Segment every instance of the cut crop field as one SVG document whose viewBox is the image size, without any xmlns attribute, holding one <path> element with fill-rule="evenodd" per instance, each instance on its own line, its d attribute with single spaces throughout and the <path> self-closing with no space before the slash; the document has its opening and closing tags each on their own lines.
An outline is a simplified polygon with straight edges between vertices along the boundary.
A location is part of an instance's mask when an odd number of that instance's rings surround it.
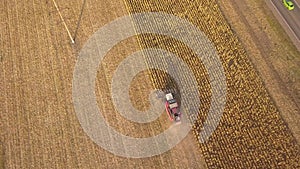
<svg viewBox="0 0 300 169">
<path fill-rule="evenodd" d="M 299 145 L 268 92 L 261 78 L 249 59 L 247 52 L 223 15 L 216 0 L 174 0 L 162 1 L 104 0 L 87 0 L 83 13 L 75 44 L 72 44 L 65 27 L 59 15 L 61 13 L 72 36 L 74 35 L 82 4 L 82 0 L 56 0 L 60 12 L 54 7 L 53 0 L 38 1 L 34 0 L 30 1 L 4 0 L 0 7 L 0 133 L 0 168 L 152 168 L 299 168 L 300 151 Z M 210 107 L 212 91 L 209 76 L 205 66 L 185 44 L 169 37 L 151 34 L 144 34 L 131 37 L 120 42 L 109 51 L 99 66 L 96 79 L 95 93 L 98 106 L 109 125 L 124 135 L 139 138 L 155 136 L 163 131 L 171 125 L 165 112 L 158 119 L 150 123 L 140 124 L 126 119 L 117 112 L 112 103 L 111 86 L 114 73 L 120 63 L 129 55 L 138 50 L 149 48 L 160 48 L 171 52 L 182 59 L 191 69 L 197 81 L 201 106 L 197 117 L 197 121 L 185 139 L 170 150 L 162 154 L 145 158 L 128 158 L 117 156 L 107 151 L 92 141 L 84 131 L 77 118 L 72 99 L 72 84 L 74 69 L 80 51 L 89 38 L 101 27 L 119 17 L 126 15 L 131 15 L 138 12 L 163 12 L 174 15 L 187 20 L 204 32 L 214 45 L 222 63 L 225 72 L 227 88 L 226 103 L 223 115 L 217 128 L 207 142 L 200 144 L 198 138 Z M 139 110 L 143 111 L 148 109 L 150 105 L 147 99 L 150 92 L 155 89 L 175 89 L 179 93 L 178 86 L 167 73 L 151 69 L 139 73 L 132 81 L 129 90 L 130 100 L 133 106 Z M 145 57 L 146 65 L 155 65 L 162 60 L 156 60 L 151 57 Z M 130 65 L 129 70 L 133 70 L 138 65 Z M 138 20 L 133 20 L 133 25 L 138 26 Z M 125 70 L 123 80 L 128 78 Z"/>
<path fill-rule="evenodd" d="M 72 82 L 74 67 L 80 50 L 89 37 L 102 26 L 119 17 L 128 14 L 123 1 L 87 1 L 76 43 L 72 45 L 64 26 L 52 1 L 34 1 L 29 2 L 21 1 L 4 1 L 1 11 L 1 23 L 5 23 L 1 31 L 1 50 L 2 54 L 1 69 L 1 143 L 4 151 L 1 155 L 5 168 L 134 168 L 205 168 L 205 163 L 191 132 L 182 142 L 169 151 L 161 155 L 142 159 L 135 159 L 119 157 L 105 150 L 93 142 L 86 134 L 80 125 L 75 113 L 72 101 Z M 110 124 L 125 135 L 137 137 L 147 137 L 157 133 L 170 124 L 165 113 L 156 123 L 141 125 L 129 122 L 116 113 L 111 105 L 111 99 L 109 87 L 112 74 L 118 63 L 128 55 L 140 48 L 134 37 L 121 42 L 108 53 L 106 58 L 99 68 L 97 77 L 96 88 L 97 101 L 100 108 L 105 110 L 104 116 Z M 146 72 L 137 76 L 132 83 L 132 102 L 139 109 L 147 109 L 147 102 L 136 104 L 153 87 Z M 78 1 L 56 1 L 62 15 L 73 36 L 82 3 Z"/>
</svg>

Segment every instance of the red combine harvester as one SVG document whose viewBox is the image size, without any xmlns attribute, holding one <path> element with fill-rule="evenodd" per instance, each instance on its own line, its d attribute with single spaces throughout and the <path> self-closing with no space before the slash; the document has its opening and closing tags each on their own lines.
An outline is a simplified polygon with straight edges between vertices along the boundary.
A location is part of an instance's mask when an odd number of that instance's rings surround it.
<svg viewBox="0 0 300 169">
<path fill-rule="evenodd" d="M 166 109 L 166 110 L 171 121 L 180 122 L 181 120 L 181 113 L 180 113 L 178 104 L 172 93 L 168 93 L 167 95 L 166 93 L 166 100 L 167 100 L 165 105 Z"/>
</svg>

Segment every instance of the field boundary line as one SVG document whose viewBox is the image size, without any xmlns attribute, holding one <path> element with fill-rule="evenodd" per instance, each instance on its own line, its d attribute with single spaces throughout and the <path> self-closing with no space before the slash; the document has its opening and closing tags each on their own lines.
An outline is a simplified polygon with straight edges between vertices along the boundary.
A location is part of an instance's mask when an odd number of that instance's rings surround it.
<svg viewBox="0 0 300 169">
<path fill-rule="evenodd" d="M 60 17 L 62 21 L 67 32 L 69 37 L 70 37 L 72 43 L 74 44 L 75 43 L 74 39 L 73 39 L 71 34 L 64 20 L 58 7 L 55 1 L 56 0 L 52 0 L 56 8 L 56 10 L 57 10 Z"/>
</svg>

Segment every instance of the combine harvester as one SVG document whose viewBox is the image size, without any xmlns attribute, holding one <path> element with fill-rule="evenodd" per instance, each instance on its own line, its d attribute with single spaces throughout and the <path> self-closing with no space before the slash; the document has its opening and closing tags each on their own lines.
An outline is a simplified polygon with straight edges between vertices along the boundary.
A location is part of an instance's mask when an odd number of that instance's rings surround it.
<svg viewBox="0 0 300 169">
<path fill-rule="evenodd" d="M 180 123 L 181 121 L 181 113 L 179 109 L 179 106 L 177 102 L 172 93 L 168 93 L 167 95 L 166 93 L 166 105 L 165 103 L 166 110 L 168 114 L 170 121 L 175 121 L 176 123 Z"/>
</svg>

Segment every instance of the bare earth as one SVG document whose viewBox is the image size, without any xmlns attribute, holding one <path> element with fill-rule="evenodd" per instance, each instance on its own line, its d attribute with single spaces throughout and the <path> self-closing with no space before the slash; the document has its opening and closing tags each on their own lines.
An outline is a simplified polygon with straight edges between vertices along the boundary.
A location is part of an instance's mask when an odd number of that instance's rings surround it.
<svg viewBox="0 0 300 169">
<path fill-rule="evenodd" d="M 87 2 L 82 21 L 75 44 L 71 44 L 66 31 L 51 0 L 41 1 L 34 0 L 29 2 L 21 1 L 4 0 L 0 7 L 0 113 L 0 168 L 146 168 L 299 168 L 300 151 L 299 146 L 299 93 L 299 54 L 286 35 L 271 15 L 264 3 L 253 0 L 233 3 L 227 0 L 221 2 L 213 0 L 151 1 L 114 0 L 110 1 L 96 0 Z M 166 113 L 153 123 L 143 125 L 130 122 L 119 115 L 113 108 L 109 89 L 113 72 L 121 61 L 132 52 L 149 47 L 158 47 L 171 51 L 188 63 L 197 78 L 202 107 L 193 131 L 179 144 L 171 150 L 160 155 L 148 158 L 136 159 L 119 157 L 106 151 L 93 142 L 82 129 L 76 116 L 72 101 L 72 81 L 74 68 L 79 51 L 92 34 L 104 25 L 121 16 L 144 11 L 163 11 L 187 19 L 202 30 L 213 41 L 224 66 L 228 88 L 227 103 L 219 126 L 207 143 L 199 144 L 197 137 L 210 105 L 211 88 L 207 82 L 208 76 L 201 62 L 193 57 L 194 53 L 183 44 L 170 38 L 153 35 L 144 35 L 127 39 L 115 46 L 107 55 L 103 63 L 99 66 L 95 91 L 99 108 L 105 110 L 104 116 L 111 125 L 123 134 L 135 137 L 147 137 L 156 135 L 170 125 Z M 145 110 L 150 106 L 148 102 L 139 102 L 151 89 L 159 88 L 177 87 L 167 75 L 158 71 L 143 71 L 132 81 L 130 92 L 132 104 L 138 109 Z M 57 0 L 58 6 L 73 36 L 81 5 L 82 0 Z M 147 62 L 154 62 L 150 57 Z"/>
</svg>

